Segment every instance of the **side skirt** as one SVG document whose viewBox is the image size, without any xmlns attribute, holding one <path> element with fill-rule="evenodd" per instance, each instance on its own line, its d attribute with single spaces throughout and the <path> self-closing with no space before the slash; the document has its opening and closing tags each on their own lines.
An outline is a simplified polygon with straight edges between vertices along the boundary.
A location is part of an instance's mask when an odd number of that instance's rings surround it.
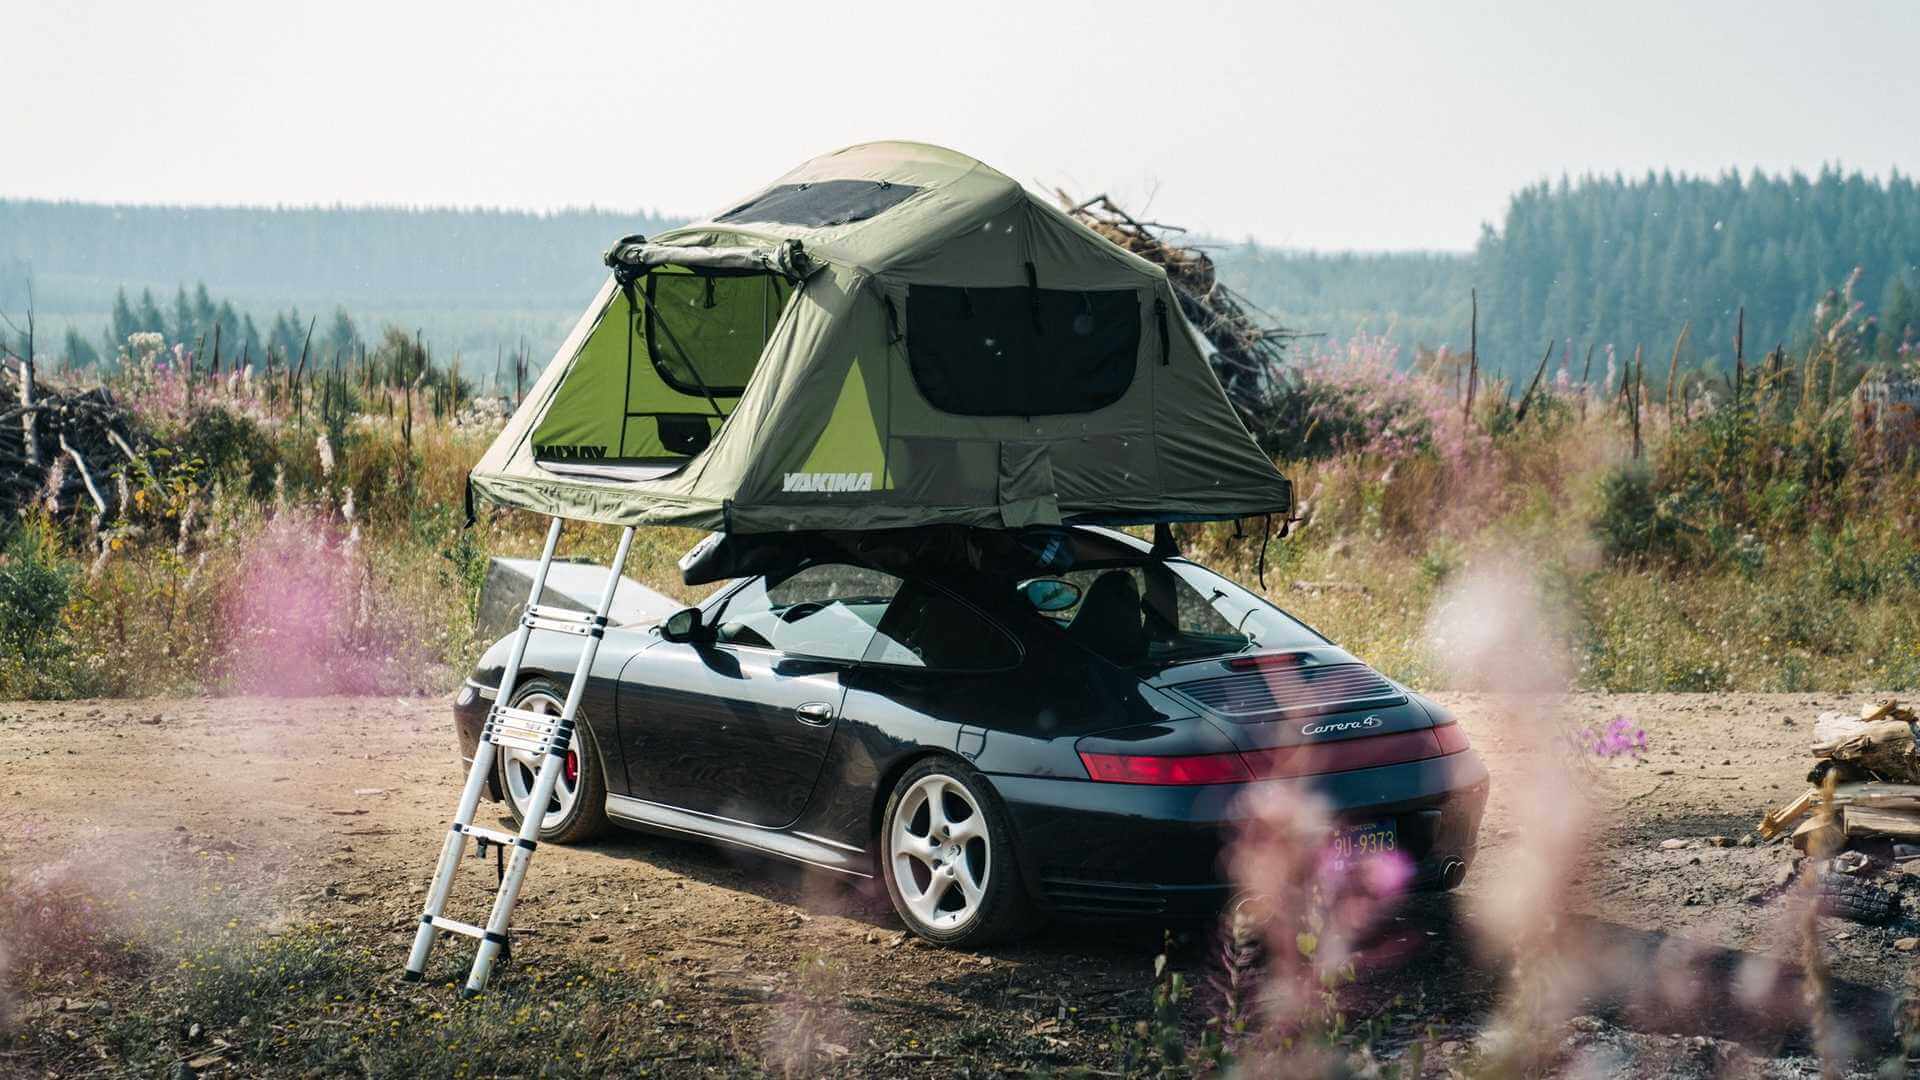
<svg viewBox="0 0 1920 1080">
<path fill-rule="evenodd" d="M 864 851 L 822 838 L 765 828 L 723 818 L 682 810 L 621 795 L 608 794 L 605 813 L 622 824 L 715 840 L 769 855 L 863 879 L 872 878 Z"/>
</svg>

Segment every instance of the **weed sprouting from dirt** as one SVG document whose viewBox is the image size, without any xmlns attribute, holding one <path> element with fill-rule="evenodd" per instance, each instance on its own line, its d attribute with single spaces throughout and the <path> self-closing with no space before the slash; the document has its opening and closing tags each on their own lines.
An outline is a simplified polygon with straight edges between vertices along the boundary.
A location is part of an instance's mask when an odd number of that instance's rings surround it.
<svg viewBox="0 0 1920 1080">
<path fill-rule="evenodd" d="M 789 989 L 780 998 L 777 1015 L 768 1033 L 767 1057 L 779 1074 L 785 1078 L 812 1076 L 849 1054 L 850 1030 L 842 1000 L 847 988 L 848 976 L 843 966 L 826 953 L 815 953 L 804 957 L 792 971 Z"/>
</svg>

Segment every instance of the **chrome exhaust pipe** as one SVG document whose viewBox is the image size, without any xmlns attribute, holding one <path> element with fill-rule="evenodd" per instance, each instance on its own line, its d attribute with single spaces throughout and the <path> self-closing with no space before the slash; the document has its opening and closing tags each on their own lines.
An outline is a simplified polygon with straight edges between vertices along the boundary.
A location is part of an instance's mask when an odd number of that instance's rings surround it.
<svg viewBox="0 0 1920 1080">
<path fill-rule="evenodd" d="M 1443 861 L 1440 872 L 1440 884 L 1442 889 L 1449 890 L 1457 888 L 1464 880 L 1466 869 L 1466 863 L 1462 858 L 1450 856 Z"/>
</svg>

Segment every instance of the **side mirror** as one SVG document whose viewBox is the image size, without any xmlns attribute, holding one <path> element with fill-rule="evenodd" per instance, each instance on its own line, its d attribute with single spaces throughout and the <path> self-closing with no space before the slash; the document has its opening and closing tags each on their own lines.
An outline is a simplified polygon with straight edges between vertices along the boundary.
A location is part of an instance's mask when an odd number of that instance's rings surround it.
<svg viewBox="0 0 1920 1080">
<path fill-rule="evenodd" d="M 710 629 L 702 624 L 702 611 L 696 607 L 687 607 L 676 612 L 661 623 L 661 636 L 665 641 L 686 643 L 707 640 L 712 637 Z"/>
<path fill-rule="evenodd" d="M 1081 600 L 1082 590 L 1072 582 L 1056 578 L 1036 578 L 1023 583 L 1020 587 L 1021 593 L 1036 611 L 1044 613 L 1060 612 L 1072 608 Z"/>
</svg>

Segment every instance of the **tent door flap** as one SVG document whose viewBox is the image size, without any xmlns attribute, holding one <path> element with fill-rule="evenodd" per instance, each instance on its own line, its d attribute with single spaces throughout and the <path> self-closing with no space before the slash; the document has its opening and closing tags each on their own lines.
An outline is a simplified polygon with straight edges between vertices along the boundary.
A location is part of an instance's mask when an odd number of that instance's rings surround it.
<svg viewBox="0 0 1920 1080">
<path fill-rule="evenodd" d="M 1016 528 L 1032 525 L 1057 525 L 1061 523 L 1048 443 L 1007 441 L 1001 443 L 998 482 L 998 500 L 1003 527 Z"/>
</svg>

